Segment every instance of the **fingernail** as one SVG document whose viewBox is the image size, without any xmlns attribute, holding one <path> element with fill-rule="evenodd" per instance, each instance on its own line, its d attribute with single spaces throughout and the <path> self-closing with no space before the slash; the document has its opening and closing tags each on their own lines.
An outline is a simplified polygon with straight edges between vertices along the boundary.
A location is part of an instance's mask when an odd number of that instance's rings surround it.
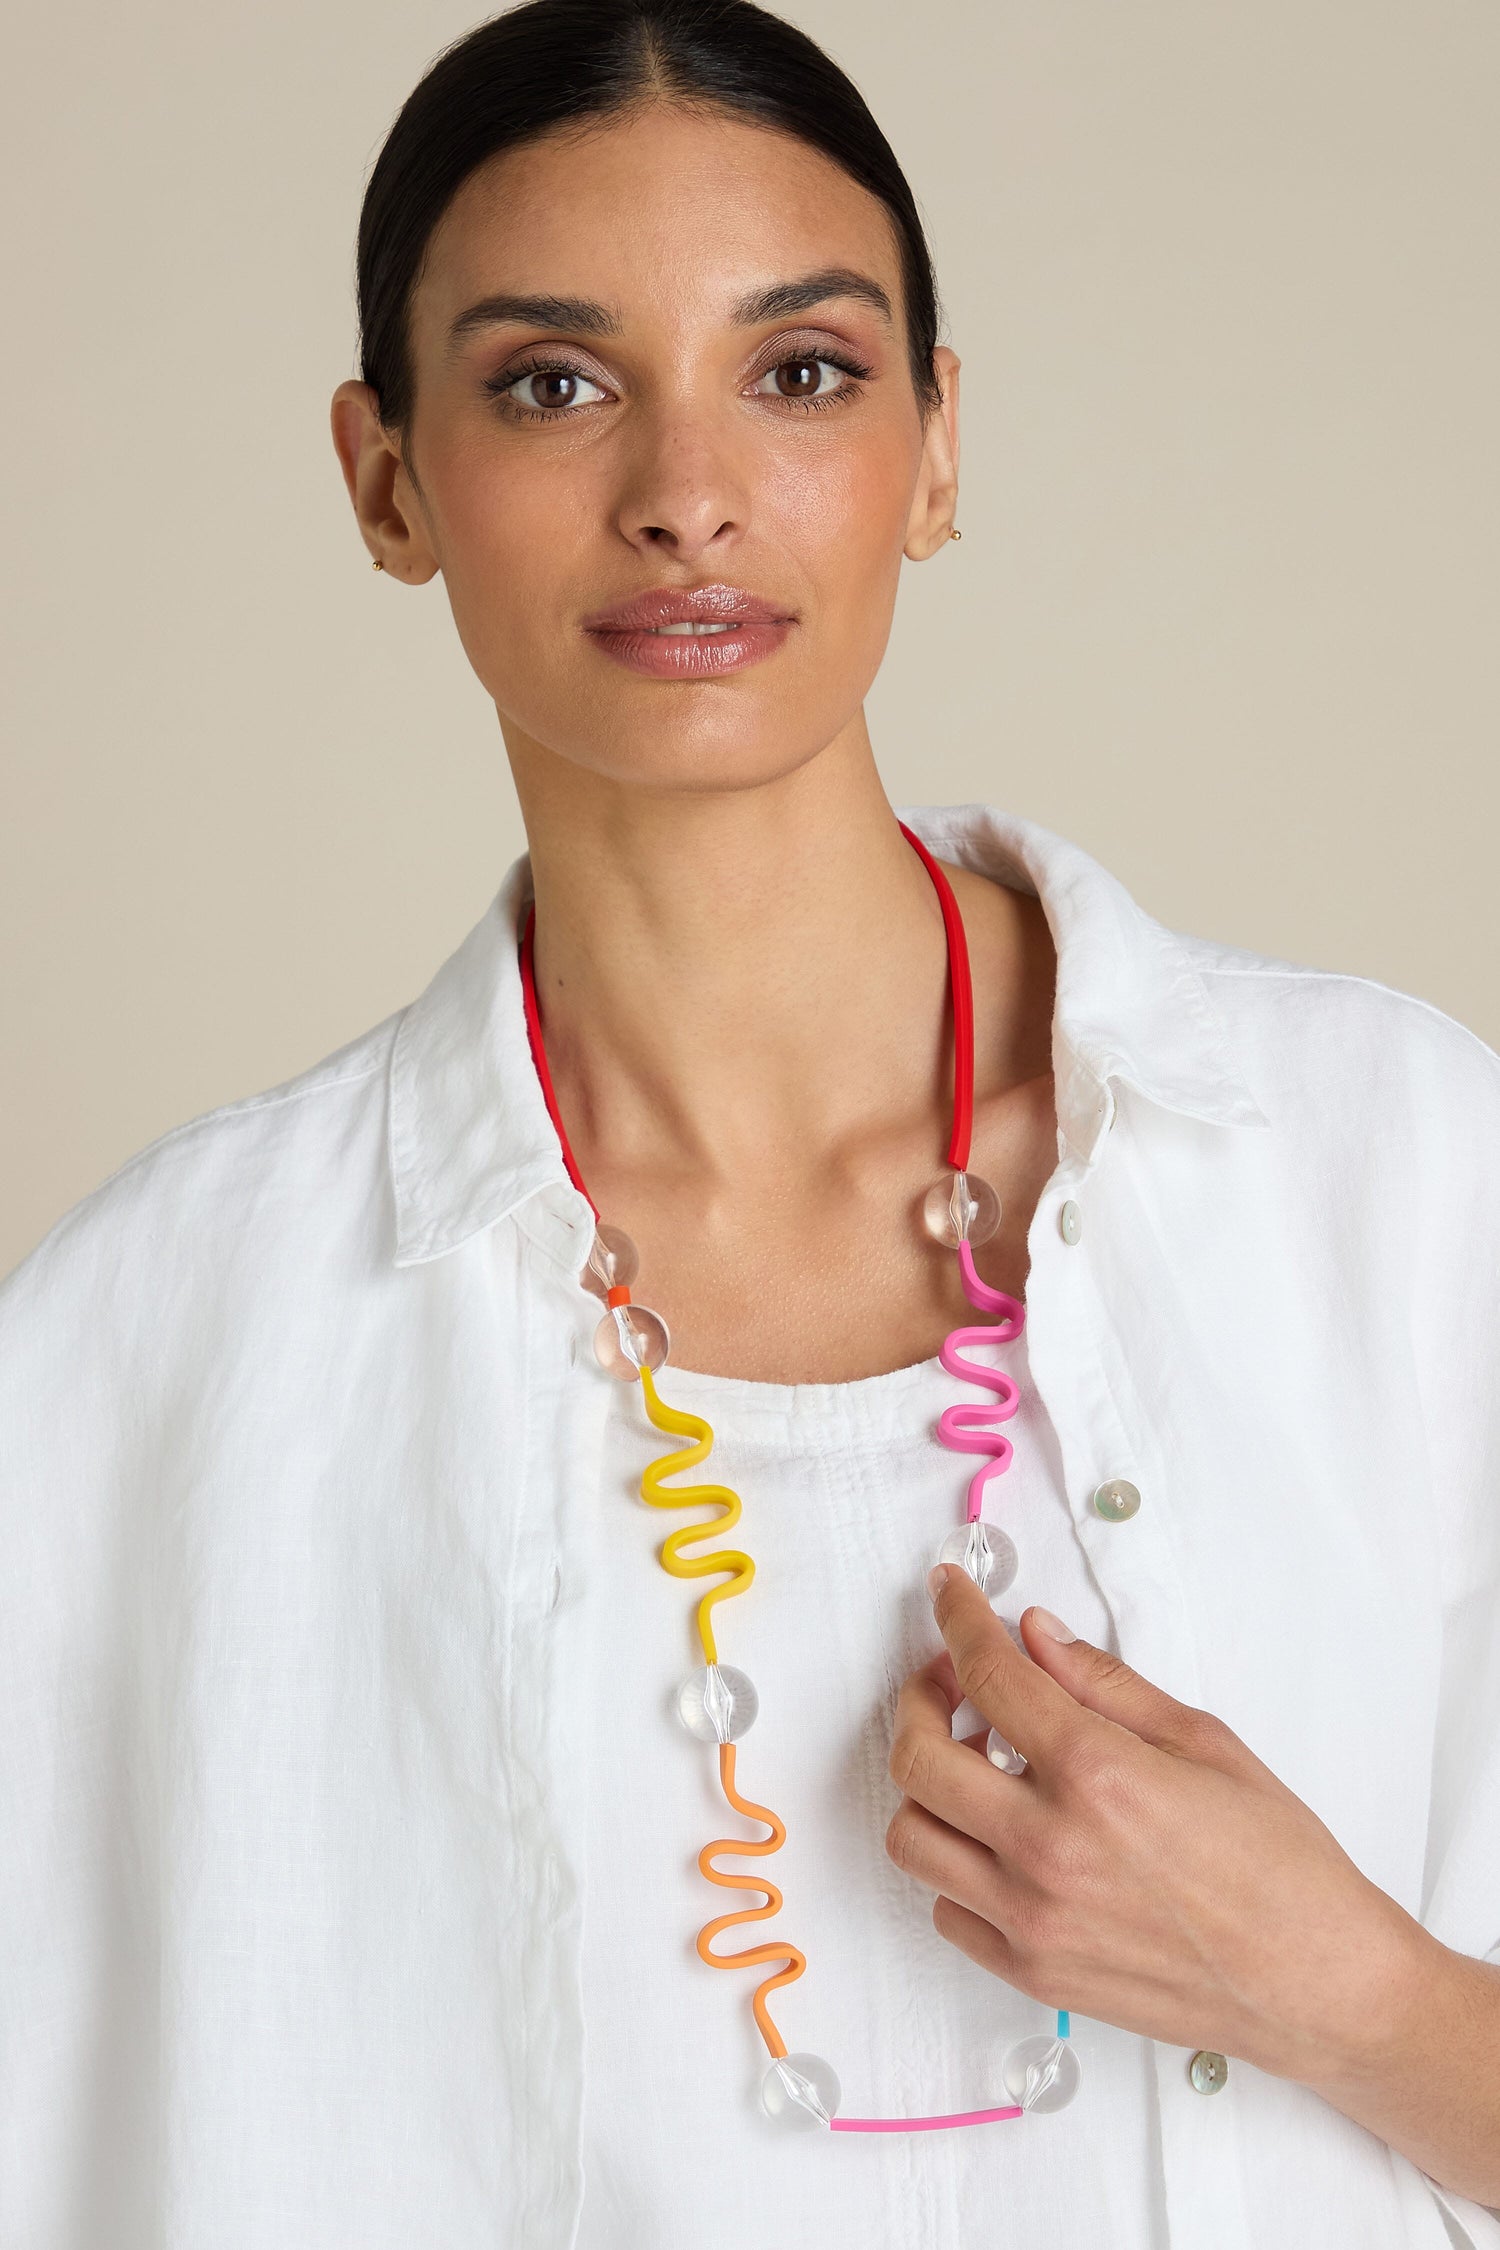
<svg viewBox="0 0 1500 2250">
<path fill-rule="evenodd" d="M 928 1572 L 927 1585 L 930 1596 L 935 1601 L 944 1584 L 948 1565 L 940 1563 L 936 1565 Z"/>
<path fill-rule="evenodd" d="M 1033 1607 L 1032 1613 L 1040 1630 L 1058 1642 L 1067 1643 L 1077 1639 L 1077 1635 L 1054 1614 L 1040 1605 Z"/>
</svg>

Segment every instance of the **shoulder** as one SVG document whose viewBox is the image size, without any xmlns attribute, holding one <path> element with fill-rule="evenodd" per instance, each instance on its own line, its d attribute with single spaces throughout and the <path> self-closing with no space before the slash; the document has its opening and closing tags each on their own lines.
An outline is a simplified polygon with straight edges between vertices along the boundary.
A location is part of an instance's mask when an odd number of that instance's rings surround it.
<svg viewBox="0 0 1500 2250">
<path fill-rule="evenodd" d="M 1330 1124 L 1383 1138 L 1394 1126 L 1449 1141 L 1500 1130 L 1500 1055 L 1472 1028 L 1423 997 L 1364 975 L 1327 969 L 1173 931 L 1188 962 L 1202 979 L 1216 1014 L 1271 1120 L 1322 1110 Z"/>
<path fill-rule="evenodd" d="M 333 1225 L 353 1195 L 373 1190 L 375 1167 L 382 1161 L 389 1053 L 403 1011 L 396 1012 L 288 1080 L 182 1121 L 139 1149 L 61 1216 L 31 1251 L 0 1283 L 0 1330 L 8 1353 L 22 1331 L 46 1323 L 50 1311 L 88 1317 L 95 1329 L 130 1304 L 144 1324 L 169 1319 L 191 1277 L 227 1271 L 252 1244 L 273 1258 L 278 1238 L 304 1231 L 311 1211 Z"/>
</svg>

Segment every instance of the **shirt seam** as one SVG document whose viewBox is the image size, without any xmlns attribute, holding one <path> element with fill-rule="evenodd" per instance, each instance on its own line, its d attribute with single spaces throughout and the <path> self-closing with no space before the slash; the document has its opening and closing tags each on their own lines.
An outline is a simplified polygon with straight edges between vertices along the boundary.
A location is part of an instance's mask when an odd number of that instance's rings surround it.
<svg viewBox="0 0 1500 2250">
<path fill-rule="evenodd" d="M 396 1216 L 397 1249 L 407 1245 L 407 1212 L 419 1213 L 422 1223 L 412 1228 L 412 1247 L 419 1253 L 429 1249 L 434 1226 L 426 1216 L 428 1181 L 420 1143 L 420 1089 L 417 1072 L 405 1058 L 414 1001 L 399 1013 L 388 1058 L 387 1152 Z"/>
<path fill-rule="evenodd" d="M 269 1090 L 227 1102 L 175 1125 L 130 1154 L 54 1222 L 30 1255 L 34 1255 L 46 1244 L 54 1241 L 87 1213 L 106 1192 L 151 1157 L 184 1138 L 230 1117 L 253 1114 L 379 1076 L 386 1066 L 384 1058 L 359 1071 L 307 1085 Z"/>
<path fill-rule="evenodd" d="M 1359 973 L 1297 966 L 1257 965 L 1240 967 L 1223 964 L 1203 964 L 1199 971 L 1204 976 L 1292 979 L 1302 981 L 1337 982 L 1362 986 L 1385 994 L 1424 1012 L 1461 1033 L 1472 1042 L 1500 1069 L 1500 1054 L 1466 1023 L 1421 996 Z"/>
</svg>

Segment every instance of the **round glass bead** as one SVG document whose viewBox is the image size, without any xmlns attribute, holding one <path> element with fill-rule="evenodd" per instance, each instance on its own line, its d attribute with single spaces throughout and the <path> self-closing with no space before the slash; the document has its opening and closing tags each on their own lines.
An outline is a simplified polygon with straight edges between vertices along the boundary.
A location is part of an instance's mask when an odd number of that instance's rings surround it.
<svg viewBox="0 0 1500 2250">
<path fill-rule="evenodd" d="M 702 1667 L 685 1680 L 677 1692 L 676 1707 L 681 1722 L 699 1739 L 721 1743 L 740 1739 L 750 1728 L 758 1713 L 758 1693 L 749 1676 L 737 1667 L 714 1664 Z"/>
<path fill-rule="evenodd" d="M 929 1234 L 944 1245 L 955 1248 L 962 1239 L 974 1246 L 992 1238 L 1000 1225 L 1001 1203 L 994 1189 L 978 1175 L 956 1170 L 946 1179 L 935 1183 L 925 1195 L 922 1218 Z"/>
<path fill-rule="evenodd" d="M 665 1321 L 654 1310 L 634 1303 L 624 1303 L 608 1309 L 594 1333 L 595 1354 L 605 1371 L 621 1380 L 636 1380 L 641 1366 L 656 1370 L 667 1361 L 670 1339 Z"/>
<path fill-rule="evenodd" d="M 1081 2080 L 1081 2067 L 1070 2041 L 1048 2034 L 1039 2034 L 1021 2041 L 1008 2052 L 1002 2069 L 1006 2089 L 1023 2110 L 1041 2113 L 1058 2110 L 1072 2101 Z"/>
<path fill-rule="evenodd" d="M 1012 1774 L 1018 1774 L 1026 1768 L 1027 1759 L 992 1726 L 986 1741 L 986 1755 L 990 1762 L 1002 1771 Z"/>
<path fill-rule="evenodd" d="M 584 1287 L 601 1299 L 605 1299 L 610 1288 L 630 1284 L 639 1271 L 639 1254 L 633 1240 L 622 1229 L 602 1222 L 596 1227 L 586 1263 L 580 1277 Z"/>
<path fill-rule="evenodd" d="M 1019 1550 L 1005 1531 L 976 1517 L 946 1534 L 936 1560 L 945 1563 L 957 1563 L 964 1567 L 992 1603 L 1013 1584 L 1019 1569 Z"/>
<path fill-rule="evenodd" d="M 761 2104 L 766 2114 L 778 2122 L 797 2129 L 812 2129 L 828 2125 L 838 2109 L 841 2093 L 840 2082 L 831 2065 L 815 2054 L 795 2051 L 773 2061 L 761 2082 Z"/>
</svg>

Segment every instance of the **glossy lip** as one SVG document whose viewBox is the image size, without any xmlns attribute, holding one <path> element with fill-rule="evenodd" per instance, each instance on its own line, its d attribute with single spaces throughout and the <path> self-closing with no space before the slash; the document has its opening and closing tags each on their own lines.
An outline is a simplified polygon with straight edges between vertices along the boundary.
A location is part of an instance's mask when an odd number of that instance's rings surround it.
<svg viewBox="0 0 1500 2250">
<path fill-rule="evenodd" d="M 788 623 L 794 615 L 771 602 L 724 582 L 713 582 L 693 588 L 656 588 L 596 612 L 582 621 L 586 631 L 609 634 L 648 631 L 655 627 L 684 622 L 714 622 L 759 625 Z"/>
<path fill-rule="evenodd" d="M 638 674 L 658 680 L 715 679 L 759 662 L 780 648 L 795 628 L 793 618 L 765 619 L 731 617 L 720 631 L 708 633 L 664 633 L 641 628 L 591 630 L 587 636 L 603 655 Z"/>
</svg>

